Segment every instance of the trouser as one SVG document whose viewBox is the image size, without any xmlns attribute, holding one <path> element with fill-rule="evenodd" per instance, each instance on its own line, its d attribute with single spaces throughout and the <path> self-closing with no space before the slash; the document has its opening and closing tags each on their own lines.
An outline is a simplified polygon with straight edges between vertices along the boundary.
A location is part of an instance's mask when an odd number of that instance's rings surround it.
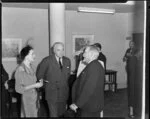
<svg viewBox="0 0 150 119">
<path fill-rule="evenodd" d="M 49 109 L 49 116 L 52 117 L 58 117 L 62 115 L 63 115 L 66 110 L 66 101 L 64 102 L 57 102 L 49 100 L 47 100 Z"/>
</svg>

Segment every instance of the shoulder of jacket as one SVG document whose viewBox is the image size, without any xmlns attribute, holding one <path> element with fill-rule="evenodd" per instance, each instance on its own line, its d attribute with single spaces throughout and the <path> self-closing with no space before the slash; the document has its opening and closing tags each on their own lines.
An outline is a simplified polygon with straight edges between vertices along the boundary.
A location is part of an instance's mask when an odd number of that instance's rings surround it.
<svg viewBox="0 0 150 119">
<path fill-rule="evenodd" d="M 63 57 L 64 59 L 68 61 L 70 61 L 70 59 L 68 57 L 64 56 Z"/>
<path fill-rule="evenodd" d="M 92 62 L 87 66 L 87 70 L 89 70 L 91 72 L 99 72 L 100 70 L 104 70 L 104 69 L 101 63 L 97 60 L 96 60 Z"/>
<path fill-rule="evenodd" d="M 98 66 L 101 65 L 98 60 L 96 60 L 92 61 L 89 65 L 89 67 L 94 67 L 92 66 L 96 67 L 100 67 Z"/>
<path fill-rule="evenodd" d="M 50 59 L 50 56 L 46 56 L 45 59 L 44 57 L 42 61 L 46 61 Z"/>
<path fill-rule="evenodd" d="M 49 59 L 50 56 L 47 56 L 43 59 Z"/>
</svg>

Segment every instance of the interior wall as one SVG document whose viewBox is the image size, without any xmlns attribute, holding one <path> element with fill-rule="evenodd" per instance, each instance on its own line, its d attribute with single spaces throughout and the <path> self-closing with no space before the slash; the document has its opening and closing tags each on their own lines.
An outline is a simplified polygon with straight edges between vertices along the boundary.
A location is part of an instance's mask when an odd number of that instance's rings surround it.
<svg viewBox="0 0 150 119">
<path fill-rule="evenodd" d="M 130 31 L 132 31 L 128 25 L 131 20 L 129 20 L 131 16 L 127 13 L 118 13 L 113 15 L 103 14 L 99 14 L 81 13 L 73 11 L 66 11 L 66 55 L 71 58 L 72 64 L 72 70 L 76 69 L 75 68 L 75 63 L 73 51 L 73 43 L 72 38 L 73 34 L 90 34 L 94 35 L 94 42 L 98 42 L 101 43 L 102 47 L 102 52 L 106 55 L 107 59 L 107 69 L 112 69 L 117 71 L 117 78 L 118 88 L 122 88 L 126 87 L 126 80 L 125 63 L 123 63 L 122 59 L 126 50 L 126 38 L 130 35 Z"/>
<path fill-rule="evenodd" d="M 35 63 L 35 67 L 41 61 L 43 57 L 47 56 L 49 54 L 49 50 L 48 31 L 48 10 L 46 9 L 40 9 L 22 8 L 16 8 L 6 7 L 2 7 L 2 38 L 21 38 L 22 40 L 22 46 L 24 46 L 29 39 L 33 40 L 33 45 L 35 50 L 36 58 Z M 17 66 L 17 65 L 16 61 L 3 61 L 4 68 L 5 68 L 9 75 L 10 78 L 12 74 L 12 73 L 15 69 Z"/>
<path fill-rule="evenodd" d="M 132 14 L 124 13 L 118 13 L 113 15 L 103 14 L 94 14 L 80 13 L 73 11 L 66 11 L 65 18 L 66 29 L 65 33 L 66 37 L 66 56 L 67 56 L 71 59 L 72 69 L 73 71 L 75 68 L 75 64 L 73 52 L 73 46 L 72 35 L 75 34 L 90 34 L 94 35 L 94 42 L 98 42 L 102 44 L 102 50 L 105 55 L 106 55 L 107 59 L 107 69 L 113 69 L 117 71 L 117 78 L 118 88 L 122 88 L 126 87 L 126 78 L 125 65 L 122 61 L 122 58 L 126 50 L 127 45 L 126 40 L 128 36 L 130 36 L 131 31 L 133 31 L 131 27 L 133 23 L 132 22 Z M 29 38 L 34 40 L 34 46 L 36 55 L 36 59 L 35 64 L 36 65 L 41 61 L 43 57 L 47 56 L 49 54 L 48 27 L 48 10 L 44 9 L 39 9 L 19 8 L 3 7 L 2 10 L 2 38 L 21 38 L 23 42 L 23 46 Z M 10 76 L 17 65 L 16 62 L 11 61 L 9 62 L 3 62 L 3 63 L 6 70 L 9 74 Z"/>
</svg>

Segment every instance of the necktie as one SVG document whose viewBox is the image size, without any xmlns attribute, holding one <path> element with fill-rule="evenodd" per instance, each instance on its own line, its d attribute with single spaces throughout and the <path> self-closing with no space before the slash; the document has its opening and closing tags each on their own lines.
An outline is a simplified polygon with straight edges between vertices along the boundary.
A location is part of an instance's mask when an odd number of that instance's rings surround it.
<svg viewBox="0 0 150 119">
<path fill-rule="evenodd" d="M 62 69 L 61 57 L 60 59 L 59 57 L 59 61 L 60 69 Z"/>
</svg>

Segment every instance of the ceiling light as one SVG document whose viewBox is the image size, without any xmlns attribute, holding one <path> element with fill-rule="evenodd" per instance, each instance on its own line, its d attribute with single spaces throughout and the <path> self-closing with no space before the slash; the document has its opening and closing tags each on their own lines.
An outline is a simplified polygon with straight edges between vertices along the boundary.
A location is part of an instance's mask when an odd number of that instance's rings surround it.
<svg viewBox="0 0 150 119">
<path fill-rule="evenodd" d="M 124 3 L 113 3 L 111 4 L 115 4 L 126 5 L 135 5 L 135 1 L 128 1 Z"/>
<path fill-rule="evenodd" d="M 110 14 L 114 14 L 115 12 L 115 10 L 113 9 L 104 9 L 96 8 L 82 7 L 78 7 L 78 12 L 82 12 L 95 13 L 99 13 Z"/>
</svg>

